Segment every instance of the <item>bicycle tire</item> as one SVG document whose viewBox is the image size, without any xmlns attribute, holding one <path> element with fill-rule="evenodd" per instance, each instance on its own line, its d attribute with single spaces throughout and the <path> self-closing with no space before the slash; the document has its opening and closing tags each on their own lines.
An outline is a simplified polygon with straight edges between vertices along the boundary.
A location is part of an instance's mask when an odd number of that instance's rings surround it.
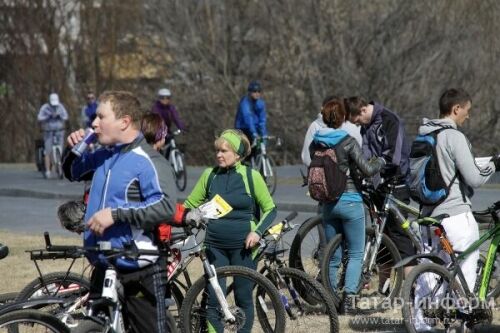
<svg viewBox="0 0 500 333">
<path fill-rule="evenodd" d="M 284 308 L 281 303 L 280 297 L 275 287 L 270 281 L 254 270 L 246 267 L 238 266 L 224 266 L 216 269 L 217 276 L 219 281 L 224 278 L 226 279 L 235 277 L 248 279 L 257 286 L 254 290 L 262 288 L 267 296 L 265 302 L 271 302 L 265 306 L 271 306 L 275 312 L 275 317 L 270 319 L 274 320 L 274 324 L 268 322 L 267 317 L 257 316 L 258 321 L 254 320 L 253 327 L 258 323 L 264 332 L 285 332 L 285 325 L 286 321 Z M 202 309 L 202 304 L 206 304 L 205 300 L 207 295 L 205 291 L 207 286 L 208 280 L 204 277 L 200 277 L 191 287 L 185 295 L 181 311 L 180 329 L 186 333 L 197 331 L 198 333 L 199 326 L 206 322 L 206 309 Z M 202 299 L 199 302 L 198 298 L 201 294 Z M 236 311 L 236 307 L 230 309 Z"/>
<path fill-rule="evenodd" d="M 262 157 L 262 161 L 260 170 L 259 171 L 264 179 L 265 182 L 270 194 L 273 195 L 276 189 L 277 185 L 277 178 L 275 164 L 274 160 L 269 156 L 265 155 L 267 156 Z M 267 169 L 266 173 L 265 169 Z M 267 176 L 266 175 L 267 172 Z"/>
<path fill-rule="evenodd" d="M 317 215 L 306 220 L 299 228 L 291 244 L 289 252 L 289 266 L 306 272 L 306 273 L 318 280 L 321 278 L 320 271 L 320 259 L 323 249 L 322 244 L 326 245 L 326 240 L 321 215 Z M 306 257 L 306 252 L 311 254 Z M 306 246 L 309 247 L 307 250 Z"/>
<path fill-rule="evenodd" d="M 414 325 L 415 322 L 411 308 L 415 303 L 415 287 L 414 285 L 419 278 L 428 281 L 435 279 L 431 274 L 438 276 L 449 284 L 452 278 L 447 269 L 442 266 L 432 263 L 423 263 L 413 268 L 408 275 L 404 283 L 402 290 L 403 305 L 402 309 L 402 313 L 405 327 L 409 333 L 416 333 L 417 331 Z M 455 286 L 451 289 L 457 293 L 458 297 L 462 297 L 464 295 L 463 291 Z M 426 316 L 428 323 L 432 318 L 432 322 L 436 319 L 429 317 L 424 311 L 422 316 Z M 437 309 L 435 314 L 445 316 L 446 311 L 437 312 Z M 442 322 L 435 322 L 436 325 L 444 325 L 444 316 Z M 452 322 L 459 319 L 455 318 L 445 318 Z M 421 276 L 426 273 L 430 276 Z M 436 300 L 440 299 L 444 299 L 444 297 L 440 298 L 436 298 Z M 435 326 L 432 328 L 439 328 Z M 450 290 L 448 287 L 446 290 Z M 432 309 L 428 309 L 429 312 Z"/>
<path fill-rule="evenodd" d="M 65 325 L 56 317 L 40 310 L 31 310 L 17 310 L 0 316 L 0 331 L 4 333 L 4 330 L 10 332 L 15 331 L 19 331 L 19 325 L 23 325 L 22 332 L 31 333 L 40 332 L 65 333 L 69 333 L 70 329 Z"/>
<path fill-rule="evenodd" d="M 44 275 L 33 280 L 24 287 L 19 293 L 16 299 L 17 302 L 29 300 L 34 297 L 56 296 L 67 297 L 80 296 L 86 293 L 90 290 L 90 281 L 81 275 L 70 272 L 66 278 L 67 272 L 61 272 L 55 272 Z M 50 288 L 53 283 L 56 289 Z M 57 289 L 61 283 L 62 284 L 62 288 Z M 45 290 L 43 289 L 46 287 L 52 290 Z"/>
<path fill-rule="evenodd" d="M 183 154 L 177 149 L 176 148 L 173 152 L 173 157 L 178 165 L 177 166 L 177 171 L 173 166 L 174 161 L 171 161 L 174 174 L 175 180 L 176 185 L 179 191 L 184 191 L 186 187 L 187 183 L 187 174 L 184 161 Z"/>
<path fill-rule="evenodd" d="M 339 331 L 338 317 L 335 302 L 333 298 L 320 283 L 302 271 L 294 268 L 282 267 L 277 269 L 279 274 L 282 276 L 286 284 L 280 292 L 280 296 L 287 298 L 289 307 L 288 318 L 291 324 L 287 329 L 287 332 L 310 332 L 312 323 L 316 327 L 320 326 L 322 332 L 329 332 L 333 333 Z M 278 288 L 278 282 L 270 271 L 267 271 L 263 274 L 272 281 L 274 285 Z M 263 310 L 261 306 L 257 306 L 257 315 L 262 315 Z M 293 300 L 293 295 L 296 292 L 300 298 L 297 303 Z M 288 291 L 288 297 L 283 294 Z"/>
<path fill-rule="evenodd" d="M 55 167 L 55 171 L 57 176 L 57 178 L 62 179 L 64 175 L 63 173 L 62 164 L 62 156 L 61 149 L 57 148 L 55 148 L 54 155 L 54 160 L 53 162 Z"/>
<path fill-rule="evenodd" d="M 18 295 L 18 292 L 10 292 L 8 293 L 0 294 L 0 306 L 11 303 L 15 302 L 16 299 Z"/>
<path fill-rule="evenodd" d="M 400 253 L 390 238 L 386 235 L 382 233 L 382 239 L 375 264 L 376 268 L 376 272 L 369 272 L 366 267 L 367 263 L 363 261 L 360 282 L 358 288 L 358 295 L 361 297 L 371 297 L 369 306 L 372 307 L 371 302 L 376 302 L 380 298 L 380 303 L 378 303 L 372 308 L 379 309 L 387 300 L 392 301 L 395 297 L 399 295 L 403 278 L 403 268 L 391 269 L 395 264 L 401 260 Z M 343 253 L 341 264 L 338 269 L 337 276 L 337 289 L 333 288 L 330 282 L 330 259 L 340 245 L 343 239 L 342 234 L 339 234 L 332 238 L 325 249 L 321 264 L 321 275 L 323 284 L 330 293 L 338 295 L 343 286 L 343 279 L 344 271 L 342 266 L 346 260 Z M 389 295 L 377 295 L 378 291 L 378 281 L 372 281 L 371 277 L 373 273 L 378 273 L 380 263 L 390 267 L 390 284 Z M 365 243 L 373 241 L 375 236 L 375 231 L 369 227 L 366 231 L 366 238 Z M 367 255 L 367 260 L 369 260 L 370 255 Z M 374 295 L 383 297 L 374 297 Z M 381 258 L 380 254 L 384 255 Z M 341 278 L 338 277 L 340 273 Z"/>
</svg>

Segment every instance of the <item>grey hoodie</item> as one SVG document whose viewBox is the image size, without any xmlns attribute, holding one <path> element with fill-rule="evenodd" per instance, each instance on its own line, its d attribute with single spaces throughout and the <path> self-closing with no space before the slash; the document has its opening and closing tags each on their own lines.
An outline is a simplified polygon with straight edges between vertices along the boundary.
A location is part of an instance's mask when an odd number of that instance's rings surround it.
<svg viewBox="0 0 500 333">
<path fill-rule="evenodd" d="M 480 168 L 475 162 L 470 143 L 463 133 L 458 130 L 455 122 L 448 118 L 430 120 L 425 117 L 418 131 L 419 135 L 426 135 L 445 126 L 450 126 L 454 129 L 446 129 L 440 132 L 437 137 L 437 144 L 436 149 L 441 173 L 446 184 L 449 184 L 458 170 L 459 175 L 454 181 L 450 189 L 449 196 L 431 212 L 433 217 L 445 213 L 453 216 L 471 211 L 471 203 L 469 198 L 474 194 L 472 188 L 477 188 L 487 182 L 487 181 L 495 171 L 495 167 L 492 162 L 488 163 L 484 168 Z M 427 206 L 423 206 L 423 215 L 427 216 L 433 207 Z"/>
</svg>

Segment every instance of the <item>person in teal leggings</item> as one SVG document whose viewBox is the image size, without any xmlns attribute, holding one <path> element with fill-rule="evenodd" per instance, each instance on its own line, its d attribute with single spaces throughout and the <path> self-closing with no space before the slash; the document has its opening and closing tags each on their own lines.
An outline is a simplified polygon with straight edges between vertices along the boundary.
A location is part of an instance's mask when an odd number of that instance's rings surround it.
<svg viewBox="0 0 500 333">
<path fill-rule="evenodd" d="M 240 162 L 250 153 L 250 143 L 244 134 L 237 130 L 225 130 L 215 141 L 217 167 L 205 169 L 192 191 L 184 203 L 185 208 L 193 209 L 210 200 L 216 195 L 221 196 L 233 209 L 226 215 L 218 219 L 210 219 L 207 224 L 205 243 L 207 256 L 209 260 L 216 268 L 231 265 L 239 265 L 255 269 L 257 264 L 252 257 L 252 250 L 258 243 L 263 233 L 272 223 L 276 216 L 276 207 L 261 174 Z M 238 332 L 251 332 L 254 315 L 254 308 L 252 296 L 253 285 L 246 279 L 235 279 L 235 297 L 237 306 L 245 312 L 245 324 Z M 223 332 L 223 324 L 217 311 L 218 305 L 215 296 L 209 287 L 209 309 L 207 315 L 209 332 Z M 262 211 L 260 218 L 256 218 L 258 210 Z"/>
</svg>

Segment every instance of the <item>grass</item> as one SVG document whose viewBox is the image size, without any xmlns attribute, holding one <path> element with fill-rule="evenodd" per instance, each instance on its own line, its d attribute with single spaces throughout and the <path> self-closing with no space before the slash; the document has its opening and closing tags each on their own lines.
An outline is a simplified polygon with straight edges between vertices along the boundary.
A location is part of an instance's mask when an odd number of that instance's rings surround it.
<svg viewBox="0 0 500 333">
<path fill-rule="evenodd" d="M 10 252 L 9 256 L 0 261 L 0 269 L 3 273 L 0 285 L 0 294 L 20 291 L 26 285 L 38 276 L 35 266 L 25 251 L 29 249 L 43 249 L 45 244 L 42 235 L 22 235 L 0 230 L 0 241 L 9 246 Z M 401 333 L 405 332 L 401 316 L 401 309 L 391 309 L 384 312 L 380 312 L 369 315 L 345 316 L 339 316 L 340 332 L 386 332 Z M 39 262 L 42 273 L 46 273 L 58 271 L 66 271 L 70 264 L 70 260 L 46 260 Z M 82 240 L 78 237 L 68 235 L 67 237 L 57 236 L 52 237 L 52 243 L 62 245 L 80 245 Z M 195 258 L 189 266 L 190 278 L 194 281 L 203 274 L 200 260 Z M 77 261 L 72 270 L 74 273 L 81 273 L 87 265 L 87 262 L 82 259 Z M 308 326 L 308 331 L 321 332 L 321 327 L 313 321 Z M 499 328 L 498 323 L 500 319 L 500 311 L 496 310 L 494 316 L 495 325 L 493 329 L 494 330 Z M 491 326 L 479 331 L 491 332 Z M 289 320 L 287 325 L 294 325 Z"/>
</svg>

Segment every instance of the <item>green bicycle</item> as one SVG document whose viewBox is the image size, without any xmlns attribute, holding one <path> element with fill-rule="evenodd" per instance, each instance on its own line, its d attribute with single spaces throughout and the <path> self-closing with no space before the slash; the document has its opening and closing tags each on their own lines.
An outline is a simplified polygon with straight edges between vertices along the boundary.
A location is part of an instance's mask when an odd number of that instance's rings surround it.
<svg viewBox="0 0 500 333">
<path fill-rule="evenodd" d="M 439 238 L 442 249 L 449 255 L 451 262 L 446 265 L 441 257 L 433 253 L 424 255 L 429 262 L 420 264 L 413 269 L 405 281 L 402 290 L 403 303 L 402 312 L 407 331 L 411 333 L 416 332 L 421 329 L 420 325 L 424 324 L 438 330 L 448 331 L 458 325 L 463 332 L 467 332 L 478 323 L 492 323 L 495 306 L 495 296 L 498 296 L 498 284 L 491 283 L 496 279 L 492 277 L 500 239 L 500 201 L 489 208 L 493 212 L 493 226 L 475 242 L 462 252 L 454 252 L 443 227 L 431 219 L 423 219 L 422 224 L 427 223 L 435 228 L 435 233 Z M 478 281 L 473 290 L 469 289 L 459 264 L 471 254 L 491 239 L 484 265 L 478 265 Z"/>
</svg>

